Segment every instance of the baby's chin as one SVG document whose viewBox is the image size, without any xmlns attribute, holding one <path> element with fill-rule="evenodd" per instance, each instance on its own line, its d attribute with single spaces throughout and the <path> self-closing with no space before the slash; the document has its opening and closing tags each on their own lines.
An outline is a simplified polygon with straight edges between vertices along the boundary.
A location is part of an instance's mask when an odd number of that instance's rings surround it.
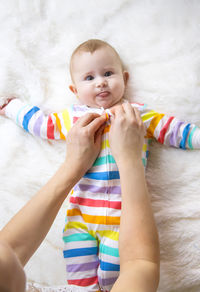
<svg viewBox="0 0 200 292">
<path fill-rule="evenodd" d="M 100 101 L 99 101 L 94 104 L 88 105 L 90 107 L 97 108 L 101 108 L 103 107 L 104 109 L 108 109 L 114 106 L 115 105 L 120 104 L 122 100 L 116 101 L 102 100 Z"/>
</svg>

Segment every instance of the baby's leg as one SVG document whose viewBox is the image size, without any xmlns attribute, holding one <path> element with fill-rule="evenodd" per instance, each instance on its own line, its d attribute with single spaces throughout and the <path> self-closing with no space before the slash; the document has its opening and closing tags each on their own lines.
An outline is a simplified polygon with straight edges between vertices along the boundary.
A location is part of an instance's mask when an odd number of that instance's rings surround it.
<svg viewBox="0 0 200 292">
<path fill-rule="evenodd" d="M 119 263 L 118 239 L 119 232 L 115 231 L 110 231 L 110 234 L 107 230 L 106 232 L 106 237 L 102 237 L 99 248 L 99 256 L 100 264 L 98 270 L 98 278 L 99 284 L 103 292 L 104 291 L 110 291 L 112 287 L 119 275 L 120 266 Z"/>
<path fill-rule="evenodd" d="M 97 239 L 88 232 L 88 228 L 84 223 L 78 222 L 68 222 L 66 225 L 63 238 L 64 242 L 64 250 L 63 252 L 66 263 L 67 278 L 68 284 L 73 285 L 84 287 L 88 291 L 99 291 L 99 288 L 97 274 L 97 270 L 99 265 L 98 252 L 98 244 Z"/>
</svg>

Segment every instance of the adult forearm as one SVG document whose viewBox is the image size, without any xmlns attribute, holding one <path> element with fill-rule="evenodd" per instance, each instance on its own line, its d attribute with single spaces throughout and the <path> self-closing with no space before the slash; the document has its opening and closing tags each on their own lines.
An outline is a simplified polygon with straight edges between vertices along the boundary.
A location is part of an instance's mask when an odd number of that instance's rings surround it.
<svg viewBox="0 0 200 292">
<path fill-rule="evenodd" d="M 119 248 L 121 265 L 126 262 L 141 259 L 151 261 L 155 263 L 159 263 L 159 243 L 157 230 L 149 198 L 144 172 L 144 168 L 140 159 L 133 162 L 129 161 L 119 166 L 120 175 L 122 192 L 122 213 L 120 225 L 120 243 Z"/>
<path fill-rule="evenodd" d="M 3 229 L 0 233 L 0 240 L 4 241 L 11 246 L 16 253 L 22 264 L 25 264 L 35 251 L 45 237 L 51 226 L 64 200 L 71 189 L 92 165 L 100 150 L 102 134 L 105 125 L 106 117 L 105 115 L 100 116 L 92 113 L 82 116 L 69 131 L 67 141 L 67 153 L 65 161 L 54 176 L 49 181 L 24 207 Z"/>
<path fill-rule="evenodd" d="M 73 173 L 70 174 L 70 166 L 63 164 L 56 173 L 40 191 L 21 209 L 3 229 L 0 233 L 0 239 L 7 242 L 13 249 L 16 253 L 22 264 L 25 265 L 26 263 L 44 239 L 50 228 L 61 206 L 67 195 L 73 186 L 76 182 Z"/>
</svg>

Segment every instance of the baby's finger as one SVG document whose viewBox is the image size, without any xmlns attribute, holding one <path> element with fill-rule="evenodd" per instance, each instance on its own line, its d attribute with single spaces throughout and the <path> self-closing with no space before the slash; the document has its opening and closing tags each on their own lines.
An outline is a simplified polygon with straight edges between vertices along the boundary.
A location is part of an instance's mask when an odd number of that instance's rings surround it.
<svg viewBox="0 0 200 292">
<path fill-rule="evenodd" d="M 0 115 L 4 116 L 5 114 L 5 107 L 1 109 L 0 107 Z"/>
</svg>

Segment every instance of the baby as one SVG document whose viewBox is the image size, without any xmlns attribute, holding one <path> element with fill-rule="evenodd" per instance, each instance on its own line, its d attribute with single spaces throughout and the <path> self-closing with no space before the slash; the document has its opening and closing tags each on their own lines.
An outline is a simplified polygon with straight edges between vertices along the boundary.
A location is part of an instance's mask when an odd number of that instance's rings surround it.
<svg viewBox="0 0 200 292">
<path fill-rule="evenodd" d="M 64 245 L 64 257 L 66 261 L 67 280 L 69 284 L 84 287 L 86 291 L 110 291 L 119 274 L 120 267 L 119 263 L 118 242 L 121 207 L 121 196 L 120 179 L 118 169 L 109 147 L 110 108 L 124 101 L 124 94 L 129 75 L 125 69 L 119 56 L 113 47 L 104 41 L 92 39 L 81 44 L 72 54 L 70 65 L 72 84 L 68 87 L 78 98 L 80 103 L 58 113 L 53 113 L 46 116 L 38 107 L 26 105 L 18 99 L 8 100 L 4 105 L 2 112 L 30 133 L 48 139 L 66 139 L 67 133 L 79 117 L 87 113 L 94 112 L 101 114 L 106 112 L 108 117 L 102 138 L 101 152 L 91 168 L 78 183 L 71 192 L 63 235 Z M 132 106 L 137 107 L 140 112 L 145 128 L 145 141 L 143 147 L 142 160 L 145 168 L 147 163 L 149 141 L 154 138 L 163 144 L 184 149 L 200 148 L 200 129 L 194 125 L 185 123 L 175 118 L 164 115 L 148 109 L 145 104 L 132 103 Z"/>
</svg>

